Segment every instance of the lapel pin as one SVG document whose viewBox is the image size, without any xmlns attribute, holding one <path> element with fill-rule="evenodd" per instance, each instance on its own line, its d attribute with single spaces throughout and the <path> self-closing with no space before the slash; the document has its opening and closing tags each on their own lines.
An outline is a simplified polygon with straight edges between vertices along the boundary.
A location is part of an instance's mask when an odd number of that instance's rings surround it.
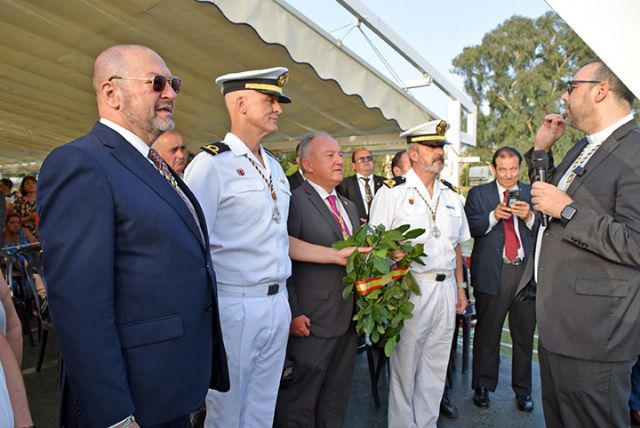
<svg viewBox="0 0 640 428">
<path fill-rule="evenodd" d="M 236 169 L 236 172 L 239 174 L 237 175 L 243 176 L 245 175 L 245 171 L 241 168 L 237 168 L 239 169 Z"/>
<path fill-rule="evenodd" d="M 408 201 L 410 205 L 413 205 L 415 201 L 413 198 L 409 198 Z"/>
</svg>

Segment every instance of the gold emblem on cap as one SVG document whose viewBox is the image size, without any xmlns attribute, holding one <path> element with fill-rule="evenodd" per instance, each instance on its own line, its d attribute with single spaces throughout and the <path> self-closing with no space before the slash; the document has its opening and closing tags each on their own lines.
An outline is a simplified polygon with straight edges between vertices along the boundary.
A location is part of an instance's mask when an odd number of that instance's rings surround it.
<svg viewBox="0 0 640 428">
<path fill-rule="evenodd" d="M 277 81 L 277 85 L 280 87 L 284 87 L 288 81 L 289 76 L 288 72 L 284 72 L 278 77 Z"/>
<path fill-rule="evenodd" d="M 437 135 L 444 136 L 446 132 L 447 128 L 447 125 L 445 121 L 443 120 L 439 122 L 436 127 L 436 131 Z"/>
</svg>

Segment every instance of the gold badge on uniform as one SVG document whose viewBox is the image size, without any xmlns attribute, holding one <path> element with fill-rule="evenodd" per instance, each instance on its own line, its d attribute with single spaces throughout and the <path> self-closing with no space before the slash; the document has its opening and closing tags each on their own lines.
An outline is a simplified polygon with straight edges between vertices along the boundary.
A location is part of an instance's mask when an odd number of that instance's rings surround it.
<svg viewBox="0 0 640 428">
<path fill-rule="evenodd" d="M 245 175 L 245 171 L 241 168 L 237 168 L 239 169 L 236 169 L 236 171 L 240 176 L 244 176 Z"/>
</svg>

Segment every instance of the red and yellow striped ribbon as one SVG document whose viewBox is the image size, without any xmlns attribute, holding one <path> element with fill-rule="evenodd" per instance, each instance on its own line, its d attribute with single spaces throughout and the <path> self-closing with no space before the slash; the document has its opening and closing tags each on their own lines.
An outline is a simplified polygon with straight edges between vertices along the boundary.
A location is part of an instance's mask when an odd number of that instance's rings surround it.
<svg viewBox="0 0 640 428">
<path fill-rule="evenodd" d="M 365 295 L 374 290 L 380 288 L 384 286 L 393 280 L 401 279 L 408 274 L 409 267 L 405 267 L 403 268 L 395 268 L 386 274 L 381 276 L 373 277 L 367 280 L 361 281 L 356 281 L 355 285 L 358 295 Z"/>
</svg>

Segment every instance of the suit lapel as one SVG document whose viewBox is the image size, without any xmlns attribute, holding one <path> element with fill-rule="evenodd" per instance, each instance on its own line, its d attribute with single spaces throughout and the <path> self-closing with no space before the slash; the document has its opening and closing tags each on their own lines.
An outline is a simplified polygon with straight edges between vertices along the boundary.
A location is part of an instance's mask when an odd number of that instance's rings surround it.
<svg viewBox="0 0 640 428">
<path fill-rule="evenodd" d="M 604 160 L 620 145 L 619 138 L 621 138 L 637 125 L 632 121 L 623 125 L 615 131 L 604 141 L 599 149 L 595 151 L 591 157 L 585 165 L 584 174 L 581 176 L 576 176 L 566 192 L 570 196 L 574 194 L 575 192 L 596 168 Z"/>
<path fill-rule="evenodd" d="M 359 212 L 366 213 L 366 209 L 364 204 L 364 200 L 360 190 L 358 179 L 357 175 L 353 175 L 351 183 L 352 190 L 352 194 L 356 196 L 353 201 L 357 206 Z"/>
<path fill-rule="evenodd" d="M 324 219 L 328 224 L 338 239 L 342 241 L 342 232 L 336 220 L 335 220 L 331 211 L 317 192 L 306 180 L 302 185 L 305 191 L 309 198 L 310 202 L 314 205 L 318 212 Z"/>
<path fill-rule="evenodd" d="M 349 217 L 351 227 L 350 228 L 352 235 L 356 233 L 360 226 L 360 220 L 358 211 L 354 204 L 349 200 L 341 195 L 338 195 L 338 197 L 341 201 Z"/>
<path fill-rule="evenodd" d="M 158 172 L 152 164 L 148 161 L 129 143 L 118 133 L 101 124 L 97 124 L 94 128 L 104 145 L 112 148 L 111 154 L 125 167 L 147 185 L 176 211 L 192 232 L 199 242 L 203 245 L 197 225 L 185 203 L 164 177 Z M 186 193 L 195 207 L 198 202 L 194 203 L 195 199 L 190 191 L 186 188 Z M 180 178 L 176 177 L 177 183 L 182 183 L 181 188 L 184 191 L 186 187 Z M 204 224 L 200 213 L 196 208 L 202 224 Z M 99 126 L 104 129 L 97 128 Z"/>
</svg>

